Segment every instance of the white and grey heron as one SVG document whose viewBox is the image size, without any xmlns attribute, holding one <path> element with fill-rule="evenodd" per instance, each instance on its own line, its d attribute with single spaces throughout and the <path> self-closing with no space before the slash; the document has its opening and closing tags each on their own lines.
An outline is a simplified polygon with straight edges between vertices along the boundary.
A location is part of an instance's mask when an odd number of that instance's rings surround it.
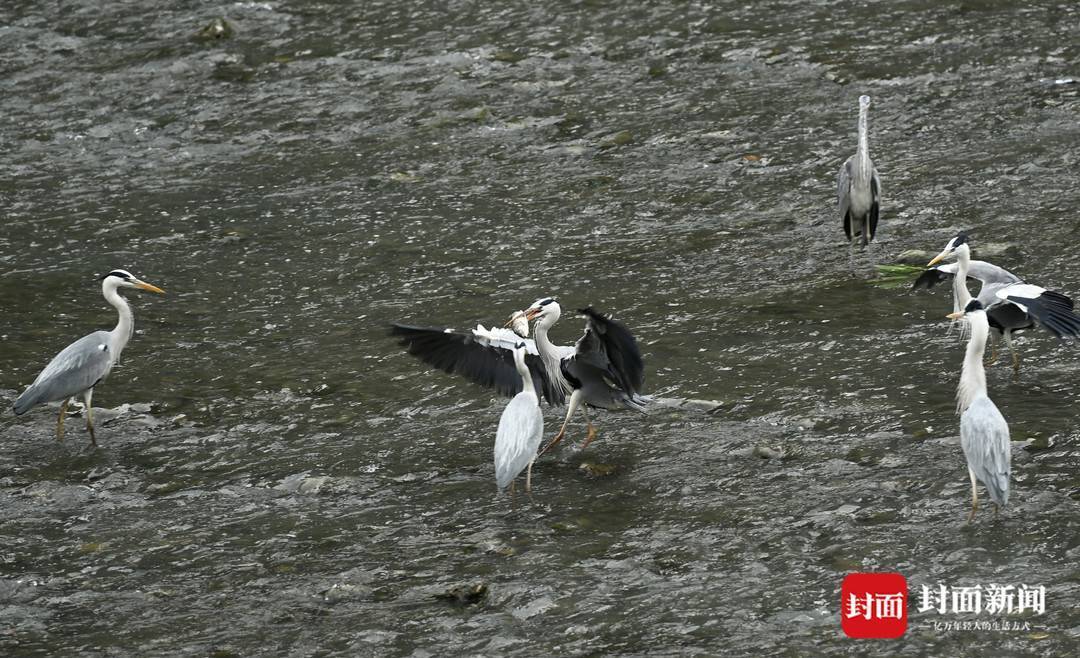
<svg viewBox="0 0 1080 658">
<path fill-rule="evenodd" d="M 501 490 L 512 484 L 523 469 L 527 471 L 525 489 L 527 493 L 531 491 L 531 472 L 543 434 L 543 415 L 539 406 L 539 398 L 534 388 L 532 375 L 526 363 L 527 348 L 525 342 L 520 342 L 512 349 L 515 367 L 522 381 L 522 391 L 516 394 L 503 410 L 498 427 L 493 452 L 497 487 Z"/>
<path fill-rule="evenodd" d="M 534 329 L 537 350 L 552 380 L 570 396 L 566 417 L 558 433 L 540 453 L 547 452 L 564 438 L 567 425 L 575 412 L 584 402 L 587 427 L 587 436 L 580 449 L 584 450 L 597 434 L 588 416 L 587 406 L 615 410 L 624 408 L 644 412 L 650 399 L 642 394 L 644 379 L 644 365 L 636 340 L 625 325 L 590 307 L 581 308 L 577 311 L 586 317 L 586 331 L 573 347 L 553 345 L 548 336 L 548 331 L 561 317 L 561 306 L 552 298 L 542 298 L 525 310 L 528 320 L 535 320 Z"/>
<path fill-rule="evenodd" d="M 947 315 L 952 320 L 964 319 L 971 329 L 957 392 L 957 411 L 961 416 L 960 426 L 961 446 L 966 459 L 972 488 L 972 509 L 967 523 L 973 520 L 978 508 L 977 480 L 984 484 L 997 509 L 1007 505 L 1009 493 L 1011 458 L 1010 438 L 1008 424 L 987 393 L 986 378 L 982 360 L 989 331 L 988 316 L 982 304 L 978 299 L 969 301 L 963 310 Z"/>
<path fill-rule="evenodd" d="M 118 292 L 118 288 L 134 288 L 164 294 L 162 289 L 140 280 L 127 271 L 116 269 L 101 277 L 103 296 L 118 312 L 118 321 L 114 330 L 94 332 L 72 343 L 54 357 L 28 388 L 18 397 L 13 407 L 15 414 L 21 415 L 37 404 L 62 400 L 56 428 L 58 441 L 62 439 L 65 414 L 71 398 L 81 394 L 85 404 L 87 428 L 92 444 L 96 446 L 92 417 L 92 397 L 94 389 L 109 373 L 118 361 L 123 350 L 132 336 L 134 328 L 133 314 L 129 305 Z"/>
<path fill-rule="evenodd" d="M 569 418 L 583 404 L 610 409 L 628 408 L 643 411 L 648 398 L 641 395 L 644 378 L 643 362 L 635 339 L 623 324 L 589 307 L 578 311 L 587 317 L 586 331 L 574 346 L 555 346 L 548 337 L 548 330 L 561 316 L 561 306 L 552 298 L 542 298 L 525 310 L 527 321 L 535 320 L 535 340 L 523 340 L 515 333 L 505 328 L 484 329 L 481 325 L 469 332 L 460 332 L 450 329 L 393 324 L 391 331 L 410 354 L 447 373 L 460 375 L 478 384 L 492 388 L 502 395 L 513 396 L 522 390 L 522 382 L 516 371 L 513 360 L 513 349 L 519 341 L 526 345 L 525 361 L 537 392 L 552 406 L 564 405 L 570 396 L 568 413 L 559 433 L 544 449 L 541 454 L 562 440 Z M 587 421 L 588 435 L 581 448 L 586 447 L 596 435 L 591 423 Z"/>
<path fill-rule="evenodd" d="M 858 134 L 858 143 L 856 153 L 845 161 L 838 173 L 837 191 L 838 207 L 848 241 L 852 243 L 855 237 L 861 237 L 861 242 L 864 247 L 874 238 L 880 213 L 881 184 L 877 171 L 870 157 L 868 141 L 868 113 L 871 101 L 869 96 L 863 94 L 859 99 Z"/>
<path fill-rule="evenodd" d="M 953 278 L 953 312 L 960 312 L 972 298 L 967 286 L 967 277 L 978 279 L 982 284 L 977 297 L 986 311 L 989 323 L 1003 338 L 1012 356 L 1014 372 L 1019 370 L 1019 359 L 1012 342 L 1012 333 L 1038 325 L 1059 338 L 1080 337 L 1080 317 L 1074 311 L 1073 301 L 1063 294 L 1026 283 L 1017 275 L 987 262 L 971 259 L 970 240 L 966 233 L 961 232 L 949 240 L 942 252 L 928 263 L 929 269 L 915 281 L 913 288 L 928 288 L 949 278 Z M 948 257 L 956 257 L 956 263 L 937 265 Z M 996 348 L 990 359 L 996 359 Z"/>
</svg>

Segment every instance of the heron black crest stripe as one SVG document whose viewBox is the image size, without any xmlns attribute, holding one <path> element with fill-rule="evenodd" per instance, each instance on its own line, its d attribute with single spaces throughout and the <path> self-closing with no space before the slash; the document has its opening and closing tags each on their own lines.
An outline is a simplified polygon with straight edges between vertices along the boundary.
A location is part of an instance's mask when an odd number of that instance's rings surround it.
<svg viewBox="0 0 1080 658">
<path fill-rule="evenodd" d="M 546 306 L 554 302 L 554 298 L 545 298 L 537 304 L 541 307 Z"/>
<path fill-rule="evenodd" d="M 977 299 L 972 299 L 965 308 L 965 312 L 970 312 L 983 309 L 983 304 Z"/>
<path fill-rule="evenodd" d="M 120 278 L 124 280 L 130 280 L 134 278 L 133 276 L 126 272 L 119 270 L 114 270 L 100 277 L 99 276 L 99 280 L 103 280 L 109 277 L 114 276 Z"/>
</svg>

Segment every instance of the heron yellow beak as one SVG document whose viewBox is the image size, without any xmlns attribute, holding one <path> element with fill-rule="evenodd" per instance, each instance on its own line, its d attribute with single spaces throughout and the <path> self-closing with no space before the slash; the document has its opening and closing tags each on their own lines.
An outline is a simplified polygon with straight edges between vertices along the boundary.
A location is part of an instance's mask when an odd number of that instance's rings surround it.
<svg viewBox="0 0 1080 658">
<path fill-rule="evenodd" d="M 137 288 L 148 291 L 160 294 L 165 294 L 165 291 L 151 284 L 141 281 L 136 281 L 134 284 Z"/>
<path fill-rule="evenodd" d="M 953 313 L 947 314 L 946 317 L 951 320 L 958 320 L 964 316 L 964 311 L 959 311 Z"/>
<path fill-rule="evenodd" d="M 931 260 L 927 265 L 927 267 L 931 267 L 935 265 L 944 259 L 948 254 L 948 252 L 942 252 Z"/>
<path fill-rule="evenodd" d="M 530 308 L 525 311 L 526 315 L 525 316 L 528 321 L 532 321 L 536 316 L 540 314 L 541 310 L 537 308 Z"/>
</svg>

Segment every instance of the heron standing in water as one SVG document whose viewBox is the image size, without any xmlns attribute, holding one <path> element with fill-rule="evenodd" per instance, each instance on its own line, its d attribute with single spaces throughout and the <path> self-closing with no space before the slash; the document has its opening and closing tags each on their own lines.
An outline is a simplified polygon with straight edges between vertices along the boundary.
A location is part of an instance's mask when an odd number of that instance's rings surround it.
<svg viewBox="0 0 1080 658">
<path fill-rule="evenodd" d="M 983 359 L 989 328 L 986 311 L 978 300 L 971 300 L 962 311 L 947 315 L 952 320 L 965 319 L 971 328 L 957 392 L 957 410 L 961 415 L 960 427 L 961 445 L 967 463 L 972 489 L 972 509 L 968 519 L 969 523 L 973 521 L 978 508 L 977 481 L 981 481 L 986 487 L 996 511 L 1008 503 L 1011 462 L 1010 436 L 1007 423 L 993 401 L 988 397 Z"/>
<path fill-rule="evenodd" d="M 103 380 L 119 360 L 121 353 L 133 334 L 134 326 L 132 309 L 118 292 L 119 287 L 134 288 L 164 294 L 162 289 L 138 279 L 127 271 L 118 269 L 110 272 L 102 277 L 102 291 L 105 298 L 117 311 L 119 318 L 116 327 L 110 331 L 97 331 L 72 343 L 53 358 L 30 386 L 19 396 L 14 405 L 15 415 L 21 415 L 37 404 L 62 400 L 56 428 L 57 441 L 62 439 L 65 414 L 71 398 L 81 394 L 85 404 L 86 422 L 92 445 L 96 446 L 92 417 L 92 397 L 95 386 Z"/>
<path fill-rule="evenodd" d="M 494 449 L 494 462 L 497 486 L 501 490 L 512 484 L 523 469 L 527 469 L 525 489 L 527 493 L 531 492 L 531 472 L 543 434 L 543 416 L 539 406 L 539 396 L 534 388 L 532 375 L 525 361 L 527 352 L 525 342 L 518 342 L 513 351 L 515 367 L 522 381 L 522 391 L 516 394 L 503 411 L 498 427 Z"/>
<path fill-rule="evenodd" d="M 859 236 L 864 247 L 875 237 L 880 211 L 880 179 L 869 154 L 868 137 L 868 112 L 870 105 L 870 97 L 862 94 L 859 98 L 858 141 L 856 153 L 847 159 L 839 170 L 837 191 L 839 212 L 843 222 L 845 233 L 850 244 Z"/>
</svg>

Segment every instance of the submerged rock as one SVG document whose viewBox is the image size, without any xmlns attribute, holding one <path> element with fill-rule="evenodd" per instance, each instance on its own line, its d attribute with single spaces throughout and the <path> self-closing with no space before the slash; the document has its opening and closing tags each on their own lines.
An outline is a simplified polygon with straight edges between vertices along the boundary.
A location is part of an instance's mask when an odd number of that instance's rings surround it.
<svg viewBox="0 0 1080 658">
<path fill-rule="evenodd" d="M 910 249 L 902 252 L 896 257 L 896 262 L 900 264 L 916 266 L 925 266 L 937 253 L 924 250 L 914 249 Z"/>
<path fill-rule="evenodd" d="M 197 40 L 207 41 L 227 39 L 232 37 L 235 31 L 231 24 L 223 17 L 216 17 L 196 33 L 193 38 Z"/>
<path fill-rule="evenodd" d="M 615 474 L 618 470 L 617 465 L 595 463 L 591 462 L 584 462 L 579 465 L 579 470 L 591 477 L 607 477 Z"/>
<path fill-rule="evenodd" d="M 474 605 L 484 600 L 488 594 L 488 586 L 484 583 L 477 583 L 469 585 L 462 585 L 451 588 L 440 594 L 436 594 L 434 598 L 459 606 L 463 606 Z"/>
</svg>

